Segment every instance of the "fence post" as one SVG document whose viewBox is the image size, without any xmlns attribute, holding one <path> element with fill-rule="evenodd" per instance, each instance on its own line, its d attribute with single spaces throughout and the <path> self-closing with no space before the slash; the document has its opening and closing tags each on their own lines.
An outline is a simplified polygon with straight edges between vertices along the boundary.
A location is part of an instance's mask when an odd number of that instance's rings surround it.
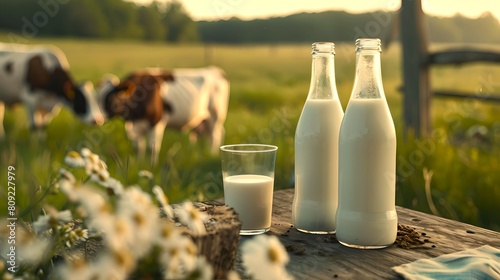
<svg viewBox="0 0 500 280">
<path fill-rule="evenodd" d="M 428 47 L 427 28 L 424 15 L 421 6 L 421 0 L 402 0 L 400 15 L 400 25 L 403 59 L 403 80 L 404 84 L 403 88 L 404 96 L 403 107 L 404 129 L 406 133 L 413 132 L 416 137 L 427 136 L 431 130 L 429 119 L 430 94 L 428 56 L 427 45 Z"/>
</svg>

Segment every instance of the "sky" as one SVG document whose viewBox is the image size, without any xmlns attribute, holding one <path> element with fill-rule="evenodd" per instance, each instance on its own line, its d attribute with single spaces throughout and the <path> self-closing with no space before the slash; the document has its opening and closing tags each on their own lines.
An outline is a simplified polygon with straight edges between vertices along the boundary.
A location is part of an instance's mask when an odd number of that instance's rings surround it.
<svg viewBox="0 0 500 280">
<path fill-rule="evenodd" d="M 354 13 L 360 13 L 369 11 L 380 10 L 393 11 L 398 9 L 402 0 L 179 0 L 194 20 L 211 20 L 228 19 L 233 16 L 246 20 L 250 19 L 283 16 L 300 12 L 317 12 L 331 10 L 344 10 Z M 452 16 L 457 13 L 470 17 L 477 17 L 488 10 L 500 20 L 500 0 L 422 0 L 424 12 L 431 15 L 446 16 Z M 148 2 L 152 0 L 132 0 L 138 2 Z M 159 0 L 163 2 L 167 0 Z"/>
</svg>

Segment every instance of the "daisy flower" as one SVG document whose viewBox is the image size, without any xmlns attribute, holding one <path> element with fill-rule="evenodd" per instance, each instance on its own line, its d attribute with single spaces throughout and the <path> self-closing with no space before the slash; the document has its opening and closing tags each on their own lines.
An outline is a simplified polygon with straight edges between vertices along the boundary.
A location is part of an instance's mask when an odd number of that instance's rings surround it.
<svg viewBox="0 0 500 280">
<path fill-rule="evenodd" d="M 82 157 L 86 158 L 90 155 L 93 154 L 90 149 L 89 149 L 85 147 L 80 150 L 80 155 L 81 153 Z"/>
<path fill-rule="evenodd" d="M 153 179 L 153 175 L 150 171 L 146 170 L 141 170 L 138 172 L 138 176 L 144 178 L 151 180 Z"/>
<path fill-rule="evenodd" d="M 64 159 L 64 161 L 68 166 L 76 168 L 83 167 L 84 167 L 86 163 L 84 158 L 78 152 L 74 151 L 69 151 L 71 152 L 68 152 Z"/>
<path fill-rule="evenodd" d="M 67 181 L 74 184 L 76 181 L 76 179 L 74 175 L 69 171 L 63 168 L 60 168 L 58 172 L 60 176 L 60 177 L 59 181 Z"/>
<path fill-rule="evenodd" d="M 63 264 L 57 266 L 56 271 L 57 279 L 74 280 L 99 279 L 99 272 L 90 264 L 81 259 L 76 259 Z"/>
<path fill-rule="evenodd" d="M 110 177 L 108 170 L 107 170 L 104 168 L 98 168 L 94 167 L 90 172 L 89 174 L 90 176 L 90 180 L 99 184 L 102 186 L 106 187 L 107 186 L 107 182 Z"/>
<path fill-rule="evenodd" d="M 69 200 L 73 202 L 77 201 L 78 198 L 75 192 L 75 187 L 79 186 L 79 183 L 77 183 L 75 178 L 73 174 L 69 171 L 63 168 L 59 169 L 60 178 L 58 182 L 57 183 L 57 188 L 63 192 Z"/>
<path fill-rule="evenodd" d="M 119 250 L 130 247 L 134 240 L 134 229 L 129 219 L 127 219 L 124 217 L 117 217 L 113 215 L 106 215 L 96 218 L 92 224 L 93 228 L 99 230 L 103 233 L 103 237 L 108 247 L 113 250 Z"/>
<path fill-rule="evenodd" d="M 68 229 L 64 235 L 65 239 L 67 240 L 65 244 L 66 244 L 67 247 L 71 247 L 78 243 L 78 242 L 87 240 L 89 236 L 88 229 L 84 229 L 78 228 L 80 229 L 74 229 L 68 228 Z"/>
<path fill-rule="evenodd" d="M 259 235 L 245 242 L 242 246 L 242 256 L 243 264 L 247 272 L 256 279 L 293 279 L 286 271 L 285 266 L 288 262 L 289 258 L 284 247 L 280 242 L 276 236 L 266 235 Z"/>
<path fill-rule="evenodd" d="M 241 280 L 240 276 L 239 275 L 236 271 L 232 270 L 228 272 L 226 276 L 227 278 L 227 280 Z"/>
<path fill-rule="evenodd" d="M 85 170 L 86 174 L 90 176 L 90 180 L 91 180 L 105 186 L 106 182 L 110 175 L 107 169 L 107 166 L 104 161 L 100 159 L 98 155 L 91 152 L 88 148 L 83 148 L 81 153 L 85 161 Z"/>
<path fill-rule="evenodd" d="M 163 211 L 168 218 L 174 218 L 174 214 L 173 209 L 169 203 L 168 202 L 168 198 L 165 194 L 160 186 L 156 185 L 157 186 L 154 186 L 152 191 L 155 195 L 155 196 Z"/>
<path fill-rule="evenodd" d="M 200 256 L 202 257 L 198 257 L 196 261 L 195 266 L 190 272 L 188 276 L 188 279 L 209 280 L 213 279 L 213 269 L 211 265 L 206 259 L 204 256 Z"/>
<path fill-rule="evenodd" d="M 161 250 L 159 257 L 159 262 L 164 269 L 164 273 L 165 279 L 174 279 L 185 278 L 189 272 L 196 268 L 197 254 L 197 247 L 189 237 L 182 235 L 176 230 L 176 233 L 171 234 L 169 238 L 158 244 Z"/>
<path fill-rule="evenodd" d="M 80 204 L 80 211 L 90 218 L 92 223 L 92 218 L 96 218 L 101 217 L 108 215 L 111 211 L 110 205 L 106 201 L 102 195 L 86 186 L 82 186 L 73 189 L 73 194 L 76 198 L 76 202 Z"/>
<path fill-rule="evenodd" d="M 196 208 L 194 206 L 192 202 L 188 201 L 183 203 L 177 214 L 180 222 L 185 225 L 191 230 L 192 230 L 194 234 L 202 234 L 206 233 L 204 222 L 208 220 L 209 216 L 205 213 L 200 211 Z"/>
<path fill-rule="evenodd" d="M 110 177 L 106 180 L 105 185 L 106 189 L 108 193 L 108 195 L 116 196 L 120 196 L 123 194 L 124 190 L 124 188 L 121 182 L 114 178 Z"/>
<path fill-rule="evenodd" d="M 49 251 L 52 246 L 51 242 L 47 239 L 38 237 L 35 233 L 29 232 L 26 228 L 22 227 L 16 227 L 16 250 L 17 258 L 21 261 L 27 263 L 31 265 L 36 265 L 46 256 L 45 254 Z"/>
<path fill-rule="evenodd" d="M 48 206 L 46 209 L 47 214 L 43 216 L 39 216 L 38 220 L 33 223 L 33 226 L 36 232 L 42 232 L 50 228 L 54 228 L 58 225 L 66 223 L 72 220 L 72 215 L 69 209 L 64 211 L 58 212 L 55 208 Z"/>
<path fill-rule="evenodd" d="M 133 242 L 130 244 L 132 252 L 138 257 L 142 256 L 150 250 L 156 237 L 158 230 L 158 212 L 149 195 L 141 190 L 137 187 L 129 187 L 120 198 L 117 205 L 117 212 L 116 216 L 128 220 L 133 229 Z"/>
</svg>

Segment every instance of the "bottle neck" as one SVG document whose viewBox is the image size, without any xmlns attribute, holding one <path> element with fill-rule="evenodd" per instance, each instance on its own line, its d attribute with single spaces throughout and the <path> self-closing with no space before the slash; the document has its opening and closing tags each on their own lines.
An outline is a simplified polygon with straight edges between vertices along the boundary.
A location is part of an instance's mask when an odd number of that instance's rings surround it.
<svg viewBox="0 0 500 280">
<path fill-rule="evenodd" d="M 382 83 L 380 51 L 371 49 L 366 50 L 362 49 L 358 49 L 356 52 L 356 69 L 353 90 L 351 97 L 351 99 L 385 99 L 385 96 Z"/>
<path fill-rule="evenodd" d="M 335 77 L 334 62 L 334 53 L 313 53 L 312 58 L 312 70 L 310 86 L 308 97 L 308 99 L 338 99 L 338 95 L 336 87 Z"/>
</svg>

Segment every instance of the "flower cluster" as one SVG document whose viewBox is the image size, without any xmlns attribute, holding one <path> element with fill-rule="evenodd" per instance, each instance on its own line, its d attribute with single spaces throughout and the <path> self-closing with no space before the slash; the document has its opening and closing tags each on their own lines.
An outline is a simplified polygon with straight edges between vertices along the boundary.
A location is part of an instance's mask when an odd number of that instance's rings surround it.
<svg viewBox="0 0 500 280">
<path fill-rule="evenodd" d="M 0 257 L 0 279 L 127 279 L 131 276 L 135 279 L 212 279 L 213 271 L 211 266 L 200 253 L 190 237 L 182 233 L 176 222 L 186 225 L 195 236 L 206 233 L 205 224 L 208 218 L 207 214 L 198 210 L 191 202 L 185 202 L 174 210 L 170 204 L 162 188 L 158 186 L 152 187 L 153 197 L 137 186 L 125 187 L 108 172 L 107 165 L 99 156 L 84 148 L 80 152 L 72 151 L 67 154 L 64 160 L 68 168 L 59 170 L 57 186 L 67 199 L 66 208 L 59 211 L 50 205 L 43 206 L 44 213 L 31 224 L 27 223 L 17 230 L 17 243 L 18 259 L 23 263 L 15 275 L 5 270 L 5 265 Z M 260 236 L 245 243 L 243 247 L 243 258 L 248 274 L 257 279 L 290 279 L 284 268 L 289 259 L 283 247 L 275 237 Z M 87 254 L 87 245 L 91 240 L 100 246 L 98 252 L 93 254 Z M 82 169 L 88 177 L 82 181 L 77 180 L 71 169 Z M 0 241 L 3 245 L 8 236 L 7 227 L 0 224 Z M 139 175 L 153 181 L 153 175 L 148 171 L 141 171 Z M 233 271 L 228 274 L 228 279 L 239 279 L 239 275 Z M 5 256 L 4 248 L 0 248 L 1 254 Z M 56 263 L 54 259 L 63 259 Z M 162 213 L 165 218 L 159 218 Z"/>
</svg>

